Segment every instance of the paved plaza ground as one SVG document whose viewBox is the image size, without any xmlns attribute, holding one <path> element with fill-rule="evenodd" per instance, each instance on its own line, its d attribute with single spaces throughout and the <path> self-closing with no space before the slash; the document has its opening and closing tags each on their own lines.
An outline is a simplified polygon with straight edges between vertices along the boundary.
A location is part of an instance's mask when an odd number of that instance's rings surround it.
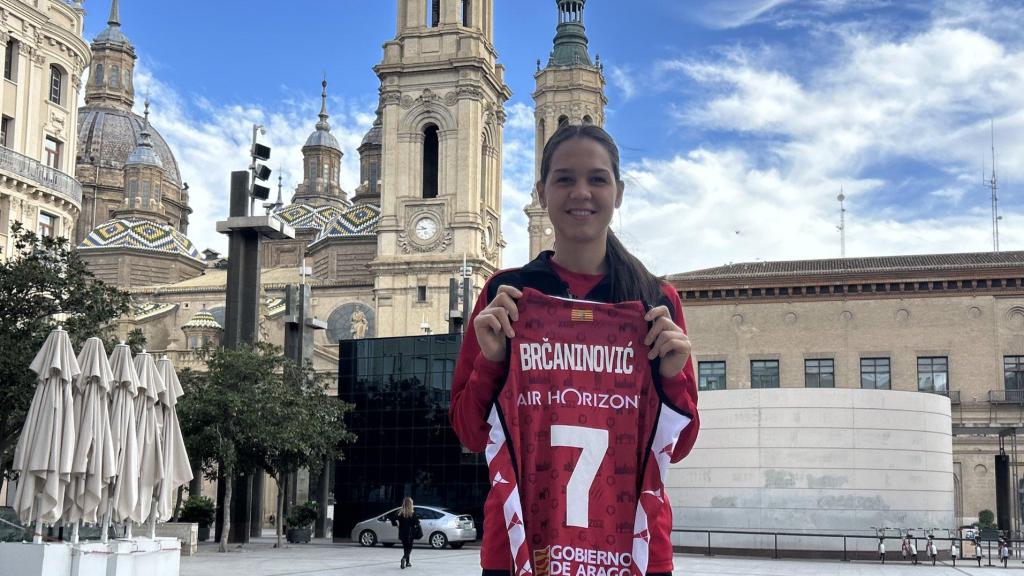
<svg viewBox="0 0 1024 576">
<path fill-rule="evenodd" d="M 407 576 L 479 576 L 479 548 L 467 547 L 461 550 L 416 548 L 412 552 L 413 567 L 401 571 L 399 567 L 400 547 L 386 548 L 381 547 L 365 548 L 350 543 L 336 544 L 320 541 L 305 545 L 290 545 L 283 549 L 272 549 L 272 538 L 258 538 L 240 550 L 222 554 L 216 552 L 216 545 L 204 543 L 195 557 L 182 557 L 181 576 L 345 576 L 391 574 Z M 700 555 L 676 555 L 674 575 L 701 576 L 783 576 L 942 575 L 993 574 L 1004 569 L 1000 567 L 979 567 L 958 562 L 957 567 L 941 563 L 934 567 L 929 564 L 913 566 L 898 561 L 881 565 L 876 562 L 844 562 L 836 560 L 774 560 L 757 558 L 707 557 Z M 1024 569 L 1020 559 L 1010 563 L 1012 571 L 1019 573 Z"/>
</svg>

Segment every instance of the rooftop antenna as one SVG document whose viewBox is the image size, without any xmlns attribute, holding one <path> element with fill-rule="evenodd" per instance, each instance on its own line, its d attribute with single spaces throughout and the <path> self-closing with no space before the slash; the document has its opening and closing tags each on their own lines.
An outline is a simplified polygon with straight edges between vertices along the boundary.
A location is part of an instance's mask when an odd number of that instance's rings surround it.
<svg viewBox="0 0 1024 576">
<path fill-rule="evenodd" d="M 994 120 L 990 119 L 992 163 L 992 169 L 990 178 L 986 181 L 984 163 L 983 158 L 982 175 L 983 186 L 989 188 L 991 195 L 992 225 L 993 250 L 999 253 L 999 222 L 1002 218 L 998 212 L 998 183 L 996 167 L 996 159 L 994 141 Z"/>
<path fill-rule="evenodd" d="M 837 228 L 841 234 L 841 257 L 845 259 L 845 214 L 846 210 L 844 205 L 845 197 L 842 186 L 841 187 L 841 191 L 837 198 L 840 204 L 840 215 L 841 219 L 840 224 Z"/>
</svg>

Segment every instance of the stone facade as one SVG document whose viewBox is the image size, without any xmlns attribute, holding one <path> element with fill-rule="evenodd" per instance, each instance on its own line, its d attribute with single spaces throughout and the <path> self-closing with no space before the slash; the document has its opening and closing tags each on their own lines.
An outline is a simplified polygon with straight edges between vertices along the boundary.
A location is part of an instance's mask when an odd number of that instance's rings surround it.
<svg viewBox="0 0 1024 576">
<path fill-rule="evenodd" d="M 75 110 L 80 88 L 80 76 L 92 57 L 89 47 L 82 38 L 84 12 L 81 7 L 59 0 L 42 0 L 32 3 L 4 3 L 0 8 L 0 47 L 4 54 L 4 77 L 0 84 L 0 110 L 4 123 L 0 148 L 0 258 L 6 257 L 13 248 L 9 233 L 11 224 L 18 221 L 30 229 L 46 235 L 70 237 L 82 207 L 82 188 L 72 175 L 76 153 L 77 116 Z"/>
<path fill-rule="evenodd" d="M 751 388 L 753 361 L 777 362 L 779 388 L 807 387 L 806 361 L 831 360 L 836 388 L 861 388 L 863 359 L 871 366 L 874 359 L 887 359 L 890 389 L 917 392 L 922 388 L 949 396 L 952 405 L 953 467 L 956 485 L 956 519 L 959 524 L 974 521 L 980 509 L 996 510 L 993 458 L 999 449 L 998 432 L 1023 427 L 1019 393 L 1005 391 L 1020 376 L 1004 376 L 1004 361 L 1024 356 L 1024 252 L 849 259 L 832 261 L 750 263 L 669 276 L 682 298 L 697 371 L 708 377 L 712 362 L 724 362 L 725 391 L 702 391 L 704 398 L 730 394 L 730 390 Z M 919 370 L 919 359 L 927 363 L 932 358 L 946 359 L 945 382 L 939 387 Z"/>
<path fill-rule="evenodd" d="M 462 1 L 446 0 L 430 3 L 412 0 L 399 0 L 399 18 L 395 40 L 385 43 L 383 61 L 374 68 L 381 82 L 380 92 L 382 164 L 381 214 L 377 232 L 377 254 L 371 266 L 375 279 L 375 296 L 380 335 L 406 335 L 418 333 L 423 322 L 440 331 L 447 326 L 449 279 L 458 275 L 464 258 L 478 290 L 501 263 L 501 148 L 505 113 L 502 105 L 510 96 L 493 43 L 493 0 L 474 1 L 470 12 L 461 11 Z M 428 20 L 427 9 L 438 10 Z"/>
</svg>

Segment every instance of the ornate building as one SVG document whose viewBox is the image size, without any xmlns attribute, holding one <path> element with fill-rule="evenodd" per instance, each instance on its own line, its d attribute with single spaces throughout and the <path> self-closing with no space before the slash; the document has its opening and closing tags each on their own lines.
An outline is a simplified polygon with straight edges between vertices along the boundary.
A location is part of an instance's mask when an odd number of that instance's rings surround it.
<svg viewBox="0 0 1024 576">
<path fill-rule="evenodd" d="M 40 0 L 36 2 L 4 2 L 0 9 L 0 46 L 3 50 L 4 64 L 0 95 L 0 258 L 4 258 L 13 248 L 9 234 L 11 225 L 17 221 L 42 235 L 71 237 L 83 205 L 81 184 L 72 176 L 77 149 L 75 140 L 78 118 L 74 112 L 78 97 L 81 74 L 92 58 L 89 47 L 82 38 L 84 12 L 80 4 L 59 0 Z"/>
<path fill-rule="evenodd" d="M 75 227 L 75 236 L 80 252 L 97 278 L 124 287 L 136 287 L 184 280 L 202 273 L 205 265 L 197 249 L 186 236 L 189 212 L 187 185 L 182 186 L 176 160 L 164 140 L 148 122 L 148 102 L 144 118 L 133 113 L 135 49 L 121 29 L 118 0 L 113 0 L 107 26 L 92 42 L 93 60 L 85 97 L 86 105 L 79 110 L 78 150 L 76 175 L 84 190 L 83 209 Z"/>
<path fill-rule="evenodd" d="M 542 70 L 538 60 L 538 69 L 535 75 L 536 89 L 533 95 L 535 106 L 535 181 L 540 180 L 540 170 L 543 148 L 561 124 L 594 124 L 604 127 L 606 99 L 604 92 L 605 81 L 601 64 L 590 59 L 584 23 L 585 0 L 556 0 L 558 7 L 558 22 L 553 49 L 546 65 Z M 542 251 L 551 249 L 555 240 L 547 210 L 541 205 L 534 188 L 531 202 L 524 210 L 528 218 L 529 254 L 531 258 Z"/>
<path fill-rule="evenodd" d="M 1022 431 L 1021 405 L 1024 398 L 1024 252 L 992 252 L 736 264 L 668 276 L 683 300 L 703 406 L 747 408 L 749 413 L 704 429 L 693 456 L 682 462 L 669 491 L 686 527 L 752 529 L 751 517 L 780 519 L 764 508 L 789 508 L 784 517 L 800 524 L 772 526 L 823 531 L 840 510 L 817 515 L 814 507 L 845 507 L 857 501 L 862 525 L 915 527 L 923 524 L 899 524 L 911 517 L 938 517 L 945 510 L 955 527 L 976 521 L 980 509 L 997 510 L 995 456 L 1004 451 L 1011 458 L 1006 497 L 1012 503 L 1019 477 L 1015 435 Z M 828 401 L 828 394 L 814 396 L 807 388 L 868 389 L 866 409 L 902 406 L 892 420 L 872 421 L 868 410 L 856 410 L 821 421 L 819 404 L 797 404 L 796 399 Z M 765 469 L 777 466 L 775 450 L 785 445 L 784 460 L 803 450 L 813 458 L 789 476 L 784 486 L 772 484 L 780 470 L 768 470 L 761 478 L 748 468 L 742 477 L 726 468 L 740 469 L 759 459 Z M 789 389 L 760 396 L 775 403 L 775 412 L 766 407 L 739 436 L 736 421 L 753 413 L 750 388 Z M 778 410 L 805 406 L 782 423 Z M 833 489 L 834 501 L 820 498 L 824 488 Z M 872 499 L 858 499 L 860 493 L 872 493 Z M 738 456 L 721 457 L 724 448 Z"/>
</svg>

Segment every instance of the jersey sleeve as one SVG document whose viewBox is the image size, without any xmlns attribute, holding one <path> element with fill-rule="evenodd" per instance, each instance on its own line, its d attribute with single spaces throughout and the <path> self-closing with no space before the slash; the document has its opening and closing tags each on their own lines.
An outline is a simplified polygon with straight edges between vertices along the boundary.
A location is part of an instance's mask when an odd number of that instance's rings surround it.
<svg viewBox="0 0 1024 576">
<path fill-rule="evenodd" d="M 488 286 L 485 285 L 478 298 L 467 324 L 457 362 L 453 381 L 449 417 L 453 428 L 462 445 L 467 449 L 474 452 L 482 452 L 486 446 L 488 435 L 488 427 L 486 421 L 489 409 L 507 372 L 506 363 L 487 360 L 481 353 L 475 332 L 473 321 L 481 310 L 487 306 Z"/>
<path fill-rule="evenodd" d="M 691 450 L 696 440 L 700 426 L 700 422 L 697 405 L 697 385 L 694 373 L 693 359 L 691 355 L 680 373 L 671 378 L 662 378 L 662 384 L 663 390 L 670 402 L 689 413 L 692 417 L 691 421 L 681 434 L 677 442 L 670 461 L 674 463 L 683 459 Z M 687 332 L 685 320 L 678 294 L 670 284 L 663 284 L 662 289 L 674 308 L 674 318 L 683 331 Z"/>
</svg>

